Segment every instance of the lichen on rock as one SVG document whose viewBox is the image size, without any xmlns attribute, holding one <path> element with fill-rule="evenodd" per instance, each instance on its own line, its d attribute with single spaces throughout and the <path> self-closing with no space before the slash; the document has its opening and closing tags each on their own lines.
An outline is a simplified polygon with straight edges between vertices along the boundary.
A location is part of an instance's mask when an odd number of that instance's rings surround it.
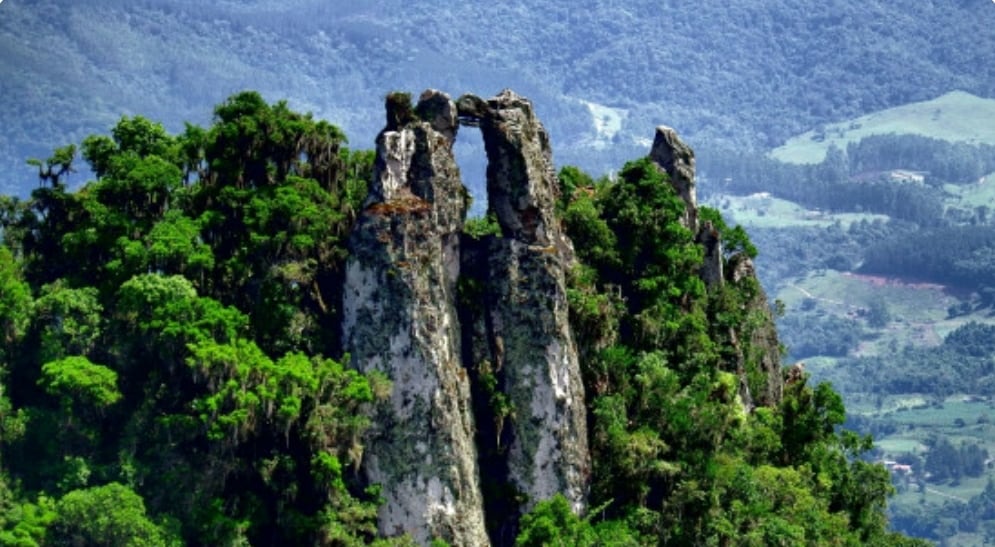
<svg viewBox="0 0 995 547">
<path fill-rule="evenodd" d="M 559 186 L 554 170 L 548 136 L 528 100 L 507 89 L 488 101 L 466 95 L 458 101 L 461 119 L 471 119 L 481 128 L 488 157 L 487 179 L 488 203 L 502 229 L 502 236 L 489 239 L 482 252 L 484 278 L 483 315 L 485 338 L 478 354 L 484 354 L 504 376 L 502 387 L 512 406 L 510 443 L 507 449 L 507 477 L 526 501 L 519 509 L 528 511 L 537 502 L 562 493 L 579 513 L 585 506 L 590 467 L 587 439 L 584 391 L 576 349 L 568 319 L 565 274 L 573 263 L 572 245 L 554 219 L 554 207 Z"/>
<path fill-rule="evenodd" d="M 508 90 L 489 100 L 464 95 L 457 104 L 443 93 L 429 90 L 412 109 L 406 94 L 393 93 L 387 99 L 387 126 L 378 137 L 375 174 L 365 206 L 351 235 L 343 307 L 343 341 L 355 367 L 364 371 L 379 370 L 394 382 L 390 401 L 373 415 L 363 467 L 370 482 L 381 484 L 384 501 L 379 513 L 380 532 L 385 535 L 410 534 L 421 544 L 436 536 L 458 545 L 484 545 L 489 541 L 485 528 L 468 368 L 478 383 L 473 390 L 488 405 L 502 406 L 485 412 L 497 431 L 493 445 L 508 444 L 487 452 L 484 463 L 499 470 L 516 494 L 490 516 L 491 530 L 514 530 L 519 516 L 544 499 L 563 493 L 578 513 L 585 508 L 589 470 L 584 393 L 576 349 L 568 321 L 565 274 L 574 261 L 572 245 L 559 228 L 553 210 L 559 185 L 552 164 L 548 135 L 527 100 Z M 501 236 L 460 243 L 468 199 L 451 151 L 460 123 L 481 127 L 488 156 L 488 201 L 501 229 Z M 456 290 L 476 286 L 476 302 L 464 302 Z"/>
<path fill-rule="evenodd" d="M 388 98 L 388 127 L 378 136 L 375 175 L 365 207 L 349 240 L 351 253 L 346 268 L 343 308 L 343 341 L 353 365 L 365 372 L 377 370 L 392 380 L 393 388 L 389 404 L 377 409 L 366 439 L 367 448 L 363 466 L 369 482 L 382 485 L 384 502 L 379 511 L 379 531 L 386 536 L 409 534 L 421 544 L 438 537 L 457 545 L 486 545 L 488 540 L 484 526 L 468 381 L 461 362 L 459 321 L 455 309 L 455 293 L 459 270 L 459 237 L 468 204 L 451 148 L 456 131 L 455 104 L 442 92 L 427 91 L 414 112 L 430 117 L 428 121 L 404 114 L 395 94 Z"/>
<path fill-rule="evenodd" d="M 461 120 L 475 120 L 482 131 L 488 158 L 487 175 L 488 208 L 496 214 L 504 236 L 530 244 L 549 245 L 554 243 L 555 221 L 553 214 L 558 187 L 552 161 L 548 133 L 535 116 L 531 102 L 509 90 L 504 90 L 495 97 L 486 101 L 471 95 L 462 96 L 458 102 Z"/>
</svg>

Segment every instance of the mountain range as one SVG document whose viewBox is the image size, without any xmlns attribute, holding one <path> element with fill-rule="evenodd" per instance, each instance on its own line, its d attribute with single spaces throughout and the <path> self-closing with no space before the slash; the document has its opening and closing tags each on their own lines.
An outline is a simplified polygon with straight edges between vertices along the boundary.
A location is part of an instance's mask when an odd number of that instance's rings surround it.
<svg viewBox="0 0 995 547">
<path fill-rule="evenodd" d="M 603 0 L 441 4 L 429 2 L 314 0 L 219 2 L 98 0 L 82 3 L 59 0 L 6 0 L 0 12 L 0 192 L 26 195 L 37 181 L 23 161 L 110 127 L 123 115 L 143 114 L 178 132 L 184 121 L 206 125 L 208 108 L 241 89 L 257 89 L 269 100 L 287 99 L 291 106 L 335 123 L 354 139 L 353 148 L 369 148 L 382 123 L 382 97 L 390 90 L 420 91 L 430 87 L 489 95 L 507 86 L 534 98 L 557 146 L 557 164 L 575 164 L 601 174 L 646 151 L 645 135 L 659 122 L 678 128 L 702 155 L 715 148 L 765 151 L 821 124 L 938 96 L 955 88 L 983 97 L 995 97 L 995 33 L 991 33 L 995 5 L 985 0 L 894 2 L 707 0 L 699 2 Z M 477 153 L 466 150 L 483 146 L 475 136 L 457 143 L 457 156 L 472 158 L 462 167 L 476 195 L 484 174 Z M 84 183 L 85 172 L 70 183 Z"/>
</svg>

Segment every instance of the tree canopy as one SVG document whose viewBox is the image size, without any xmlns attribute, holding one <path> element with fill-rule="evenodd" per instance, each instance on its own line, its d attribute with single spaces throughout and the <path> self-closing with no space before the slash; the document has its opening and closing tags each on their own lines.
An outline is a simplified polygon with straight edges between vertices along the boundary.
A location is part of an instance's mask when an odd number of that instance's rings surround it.
<svg viewBox="0 0 995 547">
<path fill-rule="evenodd" d="M 79 150 L 97 178 L 73 192 L 58 178 L 77 161 L 75 147 L 62 148 L 39 166 L 41 185 L 28 201 L 5 200 L 0 267 L 2 398 L 3 466 L 14 496 L 1 522 L 5 543 L 115 545 L 237 542 L 303 544 L 372 538 L 376 495 L 358 480 L 355 471 L 361 452 L 358 435 L 366 425 L 358 409 L 384 395 L 387 381 L 348 370 L 336 349 L 336 303 L 347 232 L 371 170 L 371 154 L 346 150 L 343 135 L 333 126 L 246 91 L 217 107 L 214 124 L 208 130 L 188 125 L 184 133 L 172 136 L 159 124 L 139 116 L 121 118 L 108 135 L 86 137 Z"/>
</svg>

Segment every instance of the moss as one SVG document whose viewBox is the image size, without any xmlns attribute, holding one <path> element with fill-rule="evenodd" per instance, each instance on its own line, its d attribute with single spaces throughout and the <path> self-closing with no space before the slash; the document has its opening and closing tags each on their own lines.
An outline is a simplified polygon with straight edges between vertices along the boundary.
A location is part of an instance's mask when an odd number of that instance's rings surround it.
<svg viewBox="0 0 995 547">
<path fill-rule="evenodd" d="M 464 233 L 477 241 L 487 236 L 501 236 L 501 228 L 493 212 L 489 212 L 484 217 L 468 219 L 464 225 Z"/>
<path fill-rule="evenodd" d="M 476 316 L 482 314 L 484 310 L 485 292 L 484 283 L 478 279 L 467 276 L 461 276 L 457 283 L 457 299 L 459 308 Z"/>
<path fill-rule="evenodd" d="M 407 92 L 393 91 L 386 96 L 385 103 L 387 116 L 386 130 L 391 131 L 395 131 L 416 120 L 415 114 L 411 99 L 411 94 Z"/>
<path fill-rule="evenodd" d="M 515 419 L 514 407 L 509 397 L 503 390 L 503 379 L 499 371 L 495 371 L 490 361 L 485 360 L 477 364 L 477 379 L 482 391 L 487 398 L 487 407 L 488 413 L 492 418 L 496 431 L 495 442 L 500 450 L 501 446 L 500 440 L 507 419 Z"/>
</svg>

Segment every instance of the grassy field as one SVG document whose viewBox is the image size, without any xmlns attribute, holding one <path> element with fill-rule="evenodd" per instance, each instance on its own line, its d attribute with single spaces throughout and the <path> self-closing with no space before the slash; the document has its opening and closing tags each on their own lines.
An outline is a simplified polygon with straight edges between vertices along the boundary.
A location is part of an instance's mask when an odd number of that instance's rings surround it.
<svg viewBox="0 0 995 547">
<path fill-rule="evenodd" d="M 784 302 L 789 314 L 809 298 L 815 301 L 815 310 L 859 321 L 858 309 L 867 307 L 872 299 L 883 298 L 887 303 L 893 320 L 883 329 L 863 328 L 874 335 L 862 341 L 855 354 L 878 354 L 909 345 L 937 345 L 949 331 L 970 320 L 991 322 L 992 318 L 982 314 L 948 319 L 946 309 L 959 300 L 936 285 L 909 283 L 820 269 L 799 277 L 784 285 L 776 296 Z M 892 433 L 875 435 L 876 459 L 894 461 L 907 454 L 925 458 L 930 439 L 943 436 L 953 445 L 976 444 L 995 454 L 995 403 L 959 395 L 939 400 L 933 395 L 910 393 L 884 395 L 872 392 L 872 386 L 868 386 L 867 392 L 842 392 L 848 413 L 892 425 Z M 922 482 L 920 477 L 896 478 L 897 494 L 888 502 L 893 508 L 939 508 L 949 503 L 963 503 L 982 492 L 990 479 L 995 479 L 995 470 L 988 468 L 981 477 L 964 477 L 955 482 Z M 807 357 L 804 364 L 816 382 L 837 366 L 837 359 L 829 357 Z M 947 539 L 946 545 L 983 545 L 985 539 L 979 534 L 960 533 Z"/>
<path fill-rule="evenodd" d="M 995 417 L 995 403 L 961 395 L 953 395 L 939 402 L 932 397 L 903 394 L 886 396 L 878 398 L 863 397 L 847 406 L 850 413 L 892 422 L 896 427 L 895 433 L 875 439 L 875 445 L 882 450 L 884 459 L 893 459 L 902 454 L 923 454 L 926 448 L 925 441 L 935 434 L 944 434 L 955 446 L 963 441 L 976 442 L 995 454 L 995 426 L 991 422 Z"/>
<path fill-rule="evenodd" d="M 908 345 L 937 345 L 950 332 L 969 321 L 994 322 L 988 311 L 948 318 L 948 308 L 957 304 L 964 295 L 951 293 L 941 285 L 855 274 L 825 269 L 805 271 L 804 265 L 799 264 L 799 277 L 779 281 L 773 297 L 782 301 L 789 313 L 800 308 L 806 300 L 815 299 L 818 311 L 858 321 L 861 310 L 868 309 L 872 301 L 884 299 L 892 319 L 886 328 L 878 330 L 858 348 L 857 355 L 872 355 Z M 748 196 L 713 194 L 702 203 L 719 209 L 730 224 L 742 224 L 746 229 L 763 228 L 824 227 L 839 222 L 844 229 L 861 220 L 888 220 L 888 216 L 863 213 L 832 214 L 806 208 L 794 202 L 778 198 L 766 193 L 756 193 Z M 947 206 L 968 210 L 984 205 L 994 210 L 987 214 L 995 221 L 995 173 L 991 173 L 980 184 L 948 185 L 945 189 L 948 195 Z"/>
<path fill-rule="evenodd" d="M 785 284 L 775 297 L 785 303 L 788 310 L 799 307 L 804 299 L 815 299 L 820 310 L 840 316 L 853 316 L 861 308 L 866 308 L 873 299 L 884 299 L 895 324 L 902 325 L 914 325 L 922 323 L 936 324 L 945 321 L 948 307 L 957 302 L 956 298 L 945 293 L 942 286 L 924 283 L 912 283 L 891 279 L 840 272 L 832 270 L 816 270 Z"/>
<path fill-rule="evenodd" d="M 990 432 L 992 425 L 977 424 L 978 419 L 984 415 L 992 415 L 993 407 L 991 403 L 976 401 L 961 395 L 945 398 L 942 405 L 920 404 L 910 408 L 905 406 L 898 406 L 896 410 L 890 409 L 894 403 L 890 402 L 883 406 L 881 411 L 874 411 L 875 416 L 890 419 L 904 426 L 910 425 L 915 426 L 915 430 L 943 428 L 956 428 L 953 434 L 960 437 L 978 437 L 977 433 L 982 433 L 986 438 Z M 958 419 L 969 425 L 958 428 L 955 424 Z M 917 439 L 922 437 L 921 432 L 906 438 Z M 862 407 L 857 407 L 856 411 L 867 410 Z M 887 437 L 894 440 L 903 437 Z"/>
<path fill-rule="evenodd" d="M 990 309 L 950 318 L 948 310 L 968 295 L 935 284 L 822 269 L 810 269 L 798 263 L 795 278 L 780 278 L 771 296 L 784 303 L 787 314 L 800 313 L 835 316 L 857 323 L 865 334 L 848 355 L 855 356 L 885 355 L 909 346 L 932 346 L 940 344 L 947 334 L 969 321 L 995 323 Z M 836 357 L 804 357 L 805 366 L 814 381 L 835 378 L 850 392 L 842 392 L 848 413 L 875 422 L 877 458 L 890 461 L 909 454 L 925 458 L 932 438 L 943 437 L 956 447 L 964 443 L 981 445 L 995 457 L 995 403 L 957 395 L 941 400 L 934 395 L 912 393 L 884 394 L 849 378 Z M 894 109 L 828 128 L 825 142 L 811 140 L 812 133 L 793 140 L 773 154 L 779 159 L 801 163 L 819 161 L 832 140 L 840 146 L 873 133 L 914 133 L 955 140 L 995 143 L 995 100 L 984 100 L 962 93 L 952 93 L 935 100 Z M 858 220 L 888 219 L 880 215 L 832 215 L 764 194 L 737 197 L 721 195 L 709 197 L 707 205 L 720 209 L 728 221 L 752 228 L 822 227 L 838 222 L 845 227 Z M 989 480 L 995 480 L 995 469 L 989 467 L 982 476 L 952 482 L 922 481 L 922 477 L 895 480 L 899 492 L 889 503 L 894 507 L 931 507 L 938 511 L 946 504 L 965 502 L 983 491 Z M 959 217 L 950 211 L 952 219 L 977 219 L 978 207 L 987 207 L 988 222 L 995 222 L 995 172 L 974 183 L 945 186 L 945 207 L 963 210 Z M 891 319 L 884 328 L 871 328 L 864 317 L 872 302 L 884 300 Z M 983 545 L 984 535 L 963 532 L 947 539 L 944 545 Z"/>
<path fill-rule="evenodd" d="M 824 227 L 839 221 L 845 229 L 852 223 L 862 220 L 872 221 L 876 219 L 886 220 L 888 217 L 884 215 L 857 213 L 844 213 L 834 214 L 808 209 L 794 202 L 774 197 L 763 192 L 746 196 L 737 196 L 722 194 L 714 194 L 701 204 L 719 209 L 728 223 L 732 225 L 739 224 L 747 228 Z"/>
<path fill-rule="evenodd" d="M 912 283 L 827 270 L 816 270 L 784 283 L 775 296 L 785 303 L 788 315 L 815 300 L 814 312 L 834 315 L 858 322 L 869 335 L 864 337 L 851 355 L 884 354 L 907 345 L 938 345 L 949 332 L 968 321 L 993 322 L 986 312 L 952 318 L 948 317 L 947 308 L 960 300 L 937 285 Z M 976 444 L 995 454 L 995 403 L 958 395 L 939 400 L 934 395 L 911 393 L 884 395 L 873 391 L 872 385 L 864 391 L 842 393 L 848 414 L 867 418 L 880 424 L 888 424 L 893 428 L 889 434 L 878 432 L 875 437 L 876 459 L 893 461 L 908 453 L 925 459 L 931 438 L 944 437 L 953 445 Z M 995 480 L 995 469 L 988 468 L 981 477 L 964 477 L 955 482 L 922 481 L 920 477 L 896 478 L 897 493 L 888 503 L 897 510 L 937 512 L 947 504 L 966 502 L 983 491 L 990 480 Z M 859 314 L 860 308 L 867 308 L 873 299 L 885 299 L 892 319 L 883 329 L 871 329 Z M 803 362 L 814 381 L 839 375 L 836 357 L 806 357 Z M 985 545 L 983 534 L 959 533 L 946 539 L 945 545 Z M 845 382 L 853 389 L 854 382 Z"/>
<path fill-rule="evenodd" d="M 883 405 L 884 410 L 877 411 L 864 405 L 856 405 L 848 410 L 888 420 L 896 425 L 896 433 L 875 439 L 875 446 L 881 450 L 880 458 L 884 460 L 894 460 L 904 454 L 913 454 L 923 457 L 928 449 L 924 441 L 933 436 L 944 436 L 955 446 L 965 443 L 979 444 L 995 455 L 995 426 L 989 423 L 977 423 L 982 416 L 985 421 L 995 414 L 995 406 L 990 402 L 969 400 L 961 395 L 948 398 L 939 405 L 919 405 L 914 409 L 888 410 L 902 404 L 887 397 Z M 937 509 L 949 503 L 964 503 L 984 490 L 989 481 L 995 479 L 995 470 L 989 468 L 980 477 L 963 477 L 957 481 L 934 482 L 922 483 L 916 476 L 906 480 L 896 479 L 897 493 L 888 502 L 893 508 L 910 507 L 933 507 Z M 945 545 L 985 545 L 983 535 L 962 532 L 946 540 Z M 957 420 L 962 420 L 964 425 L 958 425 Z"/>
<path fill-rule="evenodd" d="M 827 125 L 820 130 L 813 130 L 791 138 L 785 144 L 771 151 L 772 158 L 791 163 L 818 163 L 824 158 L 826 150 L 833 144 L 842 149 L 846 148 L 847 143 L 875 134 L 914 134 L 953 141 L 995 144 L 995 99 L 985 99 L 960 91 L 954 91 L 929 101 L 913 103 L 873 113 L 850 120 Z"/>
<path fill-rule="evenodd" d="M 978 183 L 962 185 L 946 184 L 943 189 L 948 193 L 947 205 L 956 207 L 967 208 L 973 208 L 979 206 L 985 206 L 992 207 L 995 203 L 995 173 L 991 173 L 982 178 Z"/>
<path fill-rule="evenodd" d="M 807 299 L 814 299 L 818 311 L 860 322 L 861 310 L 869 309 L 872 300 L 884 299 L 892 320 L 882 329 L 873 329 L 863 325 L 872 335 L 862 341 L 852 354 L 866 356 L 883 354 L 907 346 L 934 346 L 940 344 L 947 334 L 968 322 L 993 323 L 989 310 L 981 310 L 974 313 L 949 317 L 948 309 L 960 302 L 957 296 L 949 293 L 944 287 L 935 284 L 906 282 L 894 279 L 859 275 L 831 270 L 818 270 L 782 284 L 775 296 L 784 303 L 788 314 L 800 309 Z"/>
</svg>

